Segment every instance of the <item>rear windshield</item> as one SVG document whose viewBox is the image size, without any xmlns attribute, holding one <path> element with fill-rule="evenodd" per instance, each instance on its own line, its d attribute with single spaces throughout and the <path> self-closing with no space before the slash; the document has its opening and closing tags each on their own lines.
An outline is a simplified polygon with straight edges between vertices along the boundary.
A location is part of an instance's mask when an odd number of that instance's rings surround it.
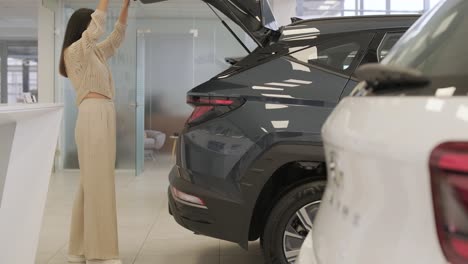
<svg viewBox="0 0 468 264">
<path fill-rule="evenodd" d="M 390 53 L 383 62 L 384 64 L 395 65 L 418 69 L 425 75 L 437 79 L 451 77 L 449 76 L 458 77 L 464 76 L 468 80 L 468 57 L 466 53 L 468 42 L 468 0 L 445 0 L 426 14 L 404 35 L 400 41 Z"/>
</svg>

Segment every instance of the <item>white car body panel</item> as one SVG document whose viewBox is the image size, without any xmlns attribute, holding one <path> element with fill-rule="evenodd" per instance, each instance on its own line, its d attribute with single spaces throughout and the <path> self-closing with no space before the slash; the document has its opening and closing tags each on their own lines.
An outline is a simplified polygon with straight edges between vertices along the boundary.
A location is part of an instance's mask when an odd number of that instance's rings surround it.
<svg viewBox="0 0 468 264">
<path fill-rule="evenodd" d="M 323 134 L 329 172 L 329 180 L 320 210 L 314 225 L 313 242 L 313 254 L 318 264 L 443 264 L 447 263 L 440 246 L 436 231 L 430 182 L 429 159 L 432 150 L 441 143 L 451 141 L 468 141 L 468 97 L 354 97 L 343 100 L 329 118 L 323 129 Z"/>
<path fill-rule="evenodd" d="M 313 249 L 313 240 L 312 238 L 313 234 L 313 230 L 311 230 L 306 238 L 303 243 L 298 257 L 295 264 L 317 264 L 317 263 Z"/>
</svg>

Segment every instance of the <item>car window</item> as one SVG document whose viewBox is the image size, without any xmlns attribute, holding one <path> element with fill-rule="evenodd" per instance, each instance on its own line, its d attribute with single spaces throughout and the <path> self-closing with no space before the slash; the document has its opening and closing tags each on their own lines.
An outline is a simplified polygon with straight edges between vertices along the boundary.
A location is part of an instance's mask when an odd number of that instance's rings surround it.
<svg viewBox="0 0 468 264">
<path fill-rule="evenodd" d="M 341 42 L 322 43 L 318 45 L 311 47 L 306 48 L 290 54 L 293 58 L 308 64 L 314 64 L 331 68 L 335 70 L 344 71 L 348 70 L 352 64 L 356 60 L 356 56 L 361 47 L 360 42 L 351 40 L 348 42 Z"/>
<path fill-rule="evenodd" d="M 380 62 L 387 56 L 389 52 L 395 45 L 402 36 L 403 36 L 404 32 L 397 32 L 393 33 L 387 33 L 384 37 L 382 41 L 377 50 L 377 54 L 378 62 Z"/>
<path fill-rule="evenodd" d="M 358 49 L 354 51 L 350 53 L 349 53 L 343 64 L 343 70 L 345 70 L 349 68 L 355 60 L 356 56 L 357 56 L 358 52 L 359 49 Z"/>
<path fill-rule="evenodd" d="M 417 69 L 431 80 L 430 84 L 424 87 L 398 86 L 393 89 L 384 89 L 371 93 L 374 95 L 396 95 L 419 96 L 468 96 L 468 58 L 465 54 L 465 47 L 468 42 L 468 1 L 464 0 L 451 0 L 442 2 L 418 20 L 413 26 L 401 39 L 382 62 L 384 64 L 408 68 Z M 355 91 L 358 93 L 366 90 L 365 86 L 358 86 Z"/>
</svg>

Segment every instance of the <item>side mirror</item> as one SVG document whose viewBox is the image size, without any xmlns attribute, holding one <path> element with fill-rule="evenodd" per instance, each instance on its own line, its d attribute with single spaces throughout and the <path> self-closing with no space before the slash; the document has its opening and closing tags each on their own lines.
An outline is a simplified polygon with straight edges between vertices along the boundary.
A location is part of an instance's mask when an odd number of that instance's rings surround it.
<svg viewBox="0 0 468 264">
<path fill-rule="evenodd" d="M 355 73 L 357 77 L 361 80 L 366 82 L 368 89 L 377 90 L 390 89 L 397 88 L 403 86 L 410 88 L 417 88 L 425 86 L 431 83 L 430 79 L 417 70 L 403 67 L 385 65 L 381 64 L 366 64 L 357 69 Z"/>
</svg>

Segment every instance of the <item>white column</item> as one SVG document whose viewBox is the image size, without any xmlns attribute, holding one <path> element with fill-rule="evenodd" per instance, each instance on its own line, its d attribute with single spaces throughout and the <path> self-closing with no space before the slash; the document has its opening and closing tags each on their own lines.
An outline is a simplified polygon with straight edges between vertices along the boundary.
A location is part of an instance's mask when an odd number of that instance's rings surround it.
<svg viewBox="0 0 468 264">
<path fill-rule="evenodd" d="M 54 12 L 45 6 L 41 1 L 38 12 L 38 90 L 39 102 L 44 103 L 51 103 L 55 101 L 55 76 L 56 72 L 55 61 L 55 42 L 54 31 L 55 25 Z"/>
</svg>

